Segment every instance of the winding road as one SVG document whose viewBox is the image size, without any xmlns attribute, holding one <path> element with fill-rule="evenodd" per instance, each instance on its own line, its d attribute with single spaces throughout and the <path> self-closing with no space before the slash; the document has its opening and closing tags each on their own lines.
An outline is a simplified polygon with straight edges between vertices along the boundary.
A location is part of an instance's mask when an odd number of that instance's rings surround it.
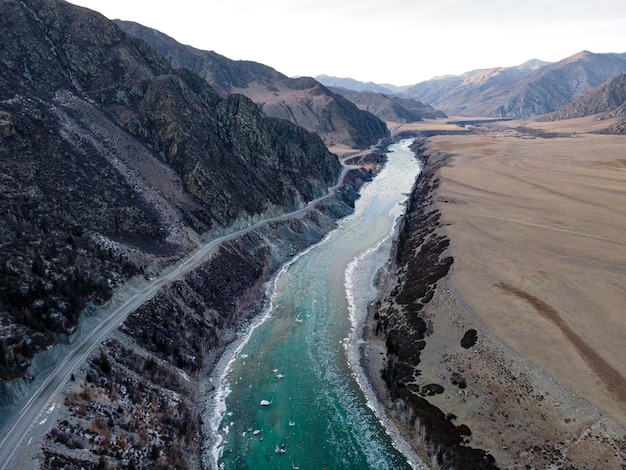
<svg viewBox="0 0 626 470">
<path fill-rule="evenodd" d="M 261 220 L 250 226 L 212 240 L 199 248 L 177 265 L 165 271 L 131 296 L 88 335 L 76 344 L 73 348 L 57 365 L 20 411 L 2 432 L 3 436 L 0 442 L 0 469 L 19 468 L 19 461 L 25 446 L 30 445 L 34 435 L 34 431 L 37 426 L 45 423 L 48 412 L 54 407 L 53 402 L 57 394 L 73 372 L 85 361 L 94 348 L 106 338 L 111 331 L 119 327 L 129 315 L 147 301 L 156 295 L 160 288 L 198 267 L 224 243 L 246 234 L 266 224 L 295 217 L 309 210 L 319 202 L 332 196 L 339 187 L 341 187 L 348 170 L 355 167 L 345 165 L 336 185 L 329 188 L 327 194 L 311 201 L 304 207 L 286 214 Z"/>
</svg>

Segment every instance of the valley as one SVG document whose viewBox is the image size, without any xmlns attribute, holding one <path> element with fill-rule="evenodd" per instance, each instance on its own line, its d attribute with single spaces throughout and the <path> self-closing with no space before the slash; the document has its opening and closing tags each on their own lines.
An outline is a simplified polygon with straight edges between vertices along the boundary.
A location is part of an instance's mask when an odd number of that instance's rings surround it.
<svg viewBox="0 0 626 470">
<path fill-rule="evenodd" d="M 577 468 L 620 470 L 626 467 L 626 315 L 626 54 L 581 51 L 551 63 L 533 59 L 516 66 L 472 70 L 401 87 L 329 77 L 289 77 L 267 65 L 195 48 L 137 22 L 116 20 L 60 0 L 1 0 L 0 5 L 0 427 L 0 469 L 212 468 L 223 450 L 232 468 L 262 464 L 293 468 L 291 449 L 300 448 L 305 465 L 350 468 L 514 469 Z M 240 378 L 215 372 L 275 300 L 270 283 L 288 300 L 266 338 L 254 339 L 233 370 Z M 223 402 L 225 415 L 211 408 L 211 400 L 237 381 L 241 387 Z M 315 259 L 317 246 L 341 232 L 342 242 Z M 300 394 L 303 409 L 274 403 L 274 390 L 284 403 Z M 302 365 L 306 360 L 321 381 L 315 387 Z M 253 356 L 271 358 L 257 363 L 249 374 L 244 364 Z M 348 279 L 347 264 L 364 275 Z M 282 347 L 285 331 L 296 345 Z M 248 402 L 248 389 L 262 394 Z M 317 311 L 320 322 L 304 323 Z M 305 408 L 325 400 L 325 407 Z"/>
</svg>

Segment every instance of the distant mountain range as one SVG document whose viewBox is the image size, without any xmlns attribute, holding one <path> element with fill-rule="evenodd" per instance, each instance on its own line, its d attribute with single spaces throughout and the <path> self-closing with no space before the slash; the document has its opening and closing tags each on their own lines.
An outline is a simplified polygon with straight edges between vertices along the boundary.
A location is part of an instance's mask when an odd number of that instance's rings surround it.
<svg viewBox="0 0 626 470">
<path fill-rule="evenodd" d="M 190 69 L 202 77 L 223 96 L 234 93 L 243 94 L 258 104 L 264 115 L 288 120 L 320 135 L 327 145 L 340 144 L 358 148 L 365 148 L 388 136 L 389 132 L 383 121 L 369 112 L 360 110 L 355 104 L 340 95 L 334 93 L 312 78 L 290 78 L 270 67 L 256 62 L 231 60 L 214 52 L 200 50 L 179 43 L 172 38 L 158 31 L 136 23 L 116 20 L 117 24 L 128 33 L 144 41 L 159 51 L 176 68 L 184 67 Z"/>
<path fill-rule="evenodd" d="M 342 78 L 325 75 L 320 75 L 315 77 L 319 82 L 329 87 L 351 90 L 359 92 L 368 92 L 386 94 L 393 94 L 401 91 L 400 87 L 396 87 L 392 85 L 382 85 L 371 82 L 363 82 L 350 78 Z"/>
<path fill-rule="evenodd" d="M 396 89 L 395 93 L 424 102 L 450 115 L 519 118 L 550 113 L 570 103 L 592 89 L 612 78 L 626 72 L 626 53 L 594 53 L 587 51 L 582 51 L 558 62 L 550 63 L 532 60 L 515 67 L 500 67 L 470 71 L 464 74 L 439 77 L 410 86 Z M 373 88 L 370 84 L 355 84 L 350 80 L 321 76 L 317 79 L 328 86 L 338 86 L 359 91 Z M 383 87 L 388 92 L 392 90 L 388 87 Z"/>
</svg>

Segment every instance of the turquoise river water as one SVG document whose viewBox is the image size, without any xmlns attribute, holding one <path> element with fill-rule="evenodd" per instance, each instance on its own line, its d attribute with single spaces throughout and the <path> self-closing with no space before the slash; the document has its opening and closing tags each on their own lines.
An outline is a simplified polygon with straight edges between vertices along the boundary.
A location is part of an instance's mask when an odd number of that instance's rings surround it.
<svg viewBox="0 0 626 470">
<path fill-rule="evenodd" d="M 219 379 L 213 423 L 216 444 L 211 450 L 214 467 L 226 469 L 399 469 L 424 468 L 384 417 L 362 372 L 358 359 L 361 328 L 368 304 L 377 294 L 373 279 L 389 258 L 393 236 L 397 230 L 397 221 L 404 211 L 403 205 L 419 172 L 419 166 L 408 146 L 411 141 L 403 141 L 390 147 L 386 165 L 377 177 L 363 188 L 354 212 L 320 243 L 299 256 L 285 266 L 275 279 L 271 293 L 271 302 L 263 317 L 234 350 Z"/>
</svg>

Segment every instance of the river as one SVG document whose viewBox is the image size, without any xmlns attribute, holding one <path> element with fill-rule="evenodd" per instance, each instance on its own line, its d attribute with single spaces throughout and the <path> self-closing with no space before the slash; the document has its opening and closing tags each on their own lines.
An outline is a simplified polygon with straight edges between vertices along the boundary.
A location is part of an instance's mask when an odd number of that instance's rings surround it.
<svg viewBox="0 0 626 470">
<path fill-rule="evenodd" d="M 386 165 L 376 178 L 362 189 L 353 214 L 346 218 L 321 242 L 285 265 L 273 282 L 270 302 L 266 312 L 218 367 L 217 386 L 211 417 L 213 430 L 212 465 L 223 469 L 406 469 L 423 467 L 381 412 L 359 365 L 358 352 L 361 328 L 368 304 L 376 296 L 375 276 L 388 260 L 398 220 L 404 210 L 403 204 L 419 172 L 419 165 L 409 148 L 410 140 L 391 145 Z"/>
</svg>

